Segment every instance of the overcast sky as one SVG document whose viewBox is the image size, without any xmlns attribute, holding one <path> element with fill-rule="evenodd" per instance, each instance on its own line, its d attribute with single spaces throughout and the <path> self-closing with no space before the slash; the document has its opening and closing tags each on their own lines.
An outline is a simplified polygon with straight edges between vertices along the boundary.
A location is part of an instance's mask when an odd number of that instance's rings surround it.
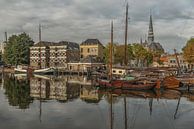
<svg viewBox="0 0 194 129">
<path fill-rule="evenodd" d="M 40 22 L 43 26 L 42 35 L 42 39 L 46 41 L 58 41 L 65 40 L 80 43 L 88 38 L 98 38 L 104 45 L 110 40 L 110 21 L 114 19 L 114 41 L 116 42 L 123 43 L 124 39 L 124 21 L 126 0 L 0 0 L 0 32 L 1 30 L 0 40 L 4 41 L 4 32 L 7 31 L 9 35 L 26 32 L 32 37 L 34 41 L 38 41 L 38 25 Z M 194 0 L 128 0 L 129 6 L 129 15 L 130 19 L 129 24 L 129 43 L 135 42 L 139 42 L 141 37 L 145 40 L 148 30 L 150 9 L 152 12 L 154 25 L 155 41 L 160 42 L 167 51 L 172 51 L 173 47 L 179 50 L 184 46 L 186 41 L 192 36 L 194 36 Z"/>
</svg>

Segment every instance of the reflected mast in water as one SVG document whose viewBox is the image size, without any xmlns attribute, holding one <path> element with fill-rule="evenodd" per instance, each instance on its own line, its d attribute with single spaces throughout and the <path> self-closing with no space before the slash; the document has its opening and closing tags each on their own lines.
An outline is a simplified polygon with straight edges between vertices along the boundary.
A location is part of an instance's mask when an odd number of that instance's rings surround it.
<svg viewBox="0 0 194 129">
<path fill-rule="evenodd" d="M 110 97 L 111 101 L 110 106 L 110 129 L 113 129 L 113 101 L 112 96 L 113 98 L 112 93 L 111 91 L 110 93 Z"/>
<path fill-rule="evenodd" d="M 152 114 L 152 108 L 153 102 L 153 98 L 150 98 L 149 101 L 150 114 L 151 117 Z"/>
<path fill-rule="evenodd" d="M 174 114 L 174 119 L 178 118 L 177 117 L 177 115 L 180 103 L 181 98 L 181 96 L 178 100 L 177 106 Z"/>
<path fill-rule="evenodd" d="M 42 83 L 41 79 L 39 79 L 40 84 L 40 88 L 39 92 L 40 90 L 39 97 L 39 120 L 41 124 L 42 120 L 42 118 L 41 120 L 42 114 L 42 93 L 41 95 L 42 89 L 41 85 Z"/>
</svg>

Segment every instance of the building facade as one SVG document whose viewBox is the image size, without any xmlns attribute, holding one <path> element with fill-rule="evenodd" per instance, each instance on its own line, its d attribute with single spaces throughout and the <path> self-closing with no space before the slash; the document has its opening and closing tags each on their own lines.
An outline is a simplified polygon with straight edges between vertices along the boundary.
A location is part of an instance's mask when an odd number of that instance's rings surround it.
<svg viewBox="0 0 194 129">
<path fill-rule="evenodd" d="M 97 39 L 87 39 L 87 40 L 81 43 L 80 46 L 80 55 L 81 59 L 84 58 L 88 56 L 96 56 L 100 58 L 101 59 L 103 59 L 103 55 L 104 57 L 103 53 L 104 47 L 101 42 Z"/>
<path fill-rule="evenodd" d="M 160 58 L 161 62 L 163 63 L 163 67 L 170 67 L 177 68 L 178 66 L 178 64 L 175 54 L 170 54 L 172 55 L 166 55 Z M 194 68 L 194 64 L 190 64 L 184 59 L 183 54 L 177 54 L 178 62 L 179 60 L 180 68 L 183 70 L 192 70 Z"/>
<path fill-rule="evenodd" d="M 67 63 L 72 62 L 78 62 L 80 59 L 79 45 L 76 43 L 69 42 L 65 41 L 63 41 L 56 43 L 52 42 L 48 42 L 42 41 L 40 44 L 40 42 L 31 47 L 30 48 L 30 66 L 38 68 L 45 68 L 54 67 L 61 68 L 65 68 L 67 67 Z"/>
<path fill-rule="evenodd" d="M 88 56 L 80 60 L 80 62 L 70 63 L 68 63 L 68 70 L 72 71 L 87 72 L 96 71 L 104 68 L 105 67 L 104 63 L 103 63 L 94 56 Z"/>
</svg>

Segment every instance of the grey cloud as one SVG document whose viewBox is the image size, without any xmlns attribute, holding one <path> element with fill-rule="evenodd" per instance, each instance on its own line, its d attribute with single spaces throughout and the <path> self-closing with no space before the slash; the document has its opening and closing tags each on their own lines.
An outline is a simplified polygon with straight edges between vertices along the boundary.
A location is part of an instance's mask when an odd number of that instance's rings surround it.
<svg viewBox="0 0 194 129">
<path fill-rule="evenodd" d="M 61 40 L 68 40 L 75 41 L 79 43 L 88 38 L 98 38 L 104 43 L 109 42 L 110 36 L 110 20 L 114 19 L 114 23 L 115 34 L 114 38 L 115 42 L 123 42 L 124 38 L 124 24 L 125 4 L 125 0 L 64 0 L 0 0 L 0 23 L 1 21 L 0 29 L 2 32 L 1 40 L 3 40 L 3 32 L 7 30 L 9 34 L 18 33 L 25 31 L 29 33 L 36 42 L 38 38 L 38 25 L 40 22 L 43 26 L 43 39 L 46 40 L 56 41 Z M 194 12 L 192 8 L 194 4 L 193 0 L 182 1 L 172 0 L 146 0 L 146 2 L 141 0 L 133 0 L 129 2 L 129 13 L 130 17 L 129 28 L 129 42 L 138 42 L 141 37 L 145 37 L 145 34 L 147 34 L 148 29 L 149 13 L 151 8 L 154 20 L 154 28 L 156 39 L 158 39 L 165 48 L 169 48 L 164 45 L 170 42 L 175 45 L 179 41 L 183 41 L 185 44 L 186 38 L 192 37 L 192 30 L 183 24 L 190 24 L 193 20 L 194 16 Z M 184 32 L 187 32 L 187 35 L 177 37 L 181 32 L 182 28 L 184 28 Z"/>
</svg>

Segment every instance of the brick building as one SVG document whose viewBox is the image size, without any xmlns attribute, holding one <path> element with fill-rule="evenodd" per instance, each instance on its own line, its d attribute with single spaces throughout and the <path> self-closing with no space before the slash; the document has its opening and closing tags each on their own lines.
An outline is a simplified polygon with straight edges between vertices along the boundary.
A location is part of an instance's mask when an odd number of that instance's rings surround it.
<svg viewBox="0 0 194 129">
<path fill-rule="evenodd" d="M 72 62 L 78 62 L 80 59 L 79 45 L 76 43 L 71 42 L 63 41 L 56 43 L 52 42 L 48 42 L 42 41 L 43 42 L 36 43 L 34 46 L 30 47 L 30 66 L 38 68 L 45 68 L 54 67 L 61 68 L 65 68 L 67 67 L 67 63 Z"/>
</svg>

